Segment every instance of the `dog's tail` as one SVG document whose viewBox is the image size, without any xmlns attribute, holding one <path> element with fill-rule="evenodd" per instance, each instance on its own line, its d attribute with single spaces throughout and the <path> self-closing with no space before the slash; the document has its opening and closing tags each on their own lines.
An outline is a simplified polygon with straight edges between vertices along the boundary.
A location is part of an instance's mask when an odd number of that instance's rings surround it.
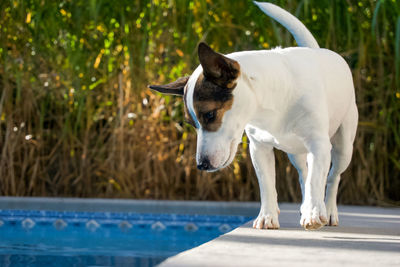
<svg viewBox="0 0 400 267">
<path fill-rule="evenodd" d="M 298 45 L 302 47 L 319 48 L 319 46 L 317 42 L 313 36 L 303 23 L 294 16 L 285 10 L 271 3 L 267 3 L 254 1 L 254 2 L 263 12 L 277 21 L 285 27 L 294 37 Z"/>
</svg>

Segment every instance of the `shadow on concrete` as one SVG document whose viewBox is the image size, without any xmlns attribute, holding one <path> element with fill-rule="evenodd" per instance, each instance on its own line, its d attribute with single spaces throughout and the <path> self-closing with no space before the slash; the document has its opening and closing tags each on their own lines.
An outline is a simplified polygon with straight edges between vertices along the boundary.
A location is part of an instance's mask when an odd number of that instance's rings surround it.
<svg viewBox="0 0 400 267">
<path fill-rule="evenodd" d="M 376 251 L 399 253 L 400 249 L 400 238 L 374 238 L 352 237 L 330 236 L 322 236 L 322 238 L 301 238 L 273 237 L 257 236 L 235 235 L 225 235 L 213 241 L 216 242 L 230 242 L 253 243 L 267 245 L 269 244 L 275 246 L 288 246 L 300 248 L 313 247 L 320 249 L 326 248 L 327 249 L 353 250 Z"/>
</svg>

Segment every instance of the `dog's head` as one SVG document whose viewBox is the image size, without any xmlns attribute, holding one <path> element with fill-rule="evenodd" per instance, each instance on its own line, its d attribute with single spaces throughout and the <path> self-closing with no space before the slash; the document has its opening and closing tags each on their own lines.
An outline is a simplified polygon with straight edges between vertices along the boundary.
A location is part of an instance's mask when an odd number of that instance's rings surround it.
<svg viewBox="0 0 400 267">
<path fill-rule="evenodd" d="M 191 76 L 180 78 L 176 81 L 172 83 L 164 85 L 150 85 L 149 88 L 163 93 L 183 96 L 185 105 L 185 115 L 187 122 L 195 127 L 197 131 L 197 151 L 196 155 L 197 167 L 201 170 L 214 171 L 227 166 L 232 162 L 236 153 L 237 147 L 240 142 L 247 120 L 252 108 L 251 102 L 243 87 L 249 86 L 247 82 L 243 79 L 239 63 L 233 59 L 227 57 L 212 50 L 209 46 L 204 43 L 200 43 L 198 47 L 198 53 L 200 64 Z"/>
</svg>

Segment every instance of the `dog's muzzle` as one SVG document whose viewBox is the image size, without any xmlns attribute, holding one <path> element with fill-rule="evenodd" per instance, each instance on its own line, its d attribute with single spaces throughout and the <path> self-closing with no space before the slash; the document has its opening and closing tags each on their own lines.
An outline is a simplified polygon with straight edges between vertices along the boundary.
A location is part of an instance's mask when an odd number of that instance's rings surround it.
<svg viewBox="0 0 400 267">
<path fill-rule="evenodd" d="M 237 144 L 233 138 L 231 141 L 231 142 L 228 156 L 224 163 L 220 165 L 216 166 L 213 166 L 208 155 L 202 155 L 198 161 L 197 169 L 204 171 L 213 172 L 225 167 L 230 164 L 231 160 L 232 161 L 235 154 L 236 153 L 235 146 Z"/>
</svg>

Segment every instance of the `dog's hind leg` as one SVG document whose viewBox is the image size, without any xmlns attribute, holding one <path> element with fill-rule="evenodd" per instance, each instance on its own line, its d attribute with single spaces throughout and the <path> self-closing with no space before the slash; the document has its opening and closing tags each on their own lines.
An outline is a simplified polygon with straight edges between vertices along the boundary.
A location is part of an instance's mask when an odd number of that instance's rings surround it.
<svg viewBox="0 0 400 267">
<path fill-rule="evenodd" d="M 339 221 L 338 218 L 337 203 L 337 193 L 341 174 L 345 171 L 351 161 L 353 146 L 357 125 L 358 116 L 356 108 L 355 106 L 351 108 L 349 113 L 340 127 L 333 137 L 331 138 L 332 148 L 331 154 L 332 166 L 327 179 L 327 184 L 325 200 L 328 219 L 328 225 L 333 226 L 337 226 Z"/>
<path fill-rule="evenodd" d="M 250 142 L 250 151 L 251 157 L 258 179 L 260 190 L 261 206 L 259 214 L 253 223 L 253 227 L 259 229 L 277 229 L 280 227 L 278 217 L 279 210 L 277 200 L 277 194 L 275 186 L 275 160 L 273 148 L 272 146 L 252 140 L 251 136 L 249 136 Z"/>
<path fill-rule="evenodd" d="M 304 199 L 304 183 L 307 176 L 307 155 L 305 154 L 288 154 L 288 157 L 293 166 L 295 167 L 298 173 L 299 177 L 299 181 L 301 189 L 302 195 L 302 199 Z"/>
</svg>

